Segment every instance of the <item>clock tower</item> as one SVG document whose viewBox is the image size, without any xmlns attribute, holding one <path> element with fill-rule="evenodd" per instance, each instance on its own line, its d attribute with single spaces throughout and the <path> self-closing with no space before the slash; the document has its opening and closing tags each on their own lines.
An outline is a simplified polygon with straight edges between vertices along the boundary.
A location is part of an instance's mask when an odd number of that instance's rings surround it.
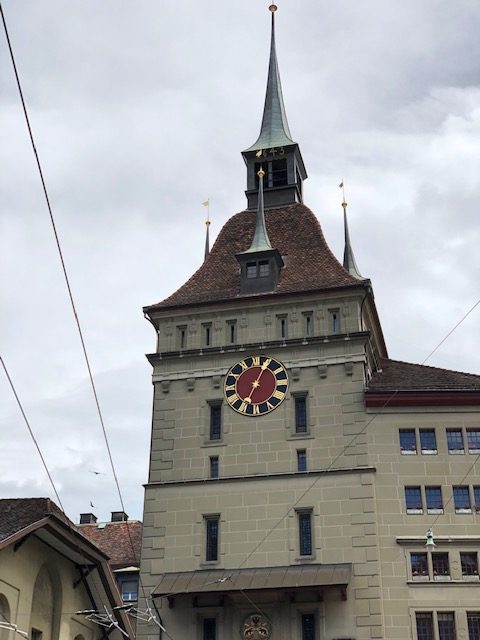
<svg viewBox="0 0 480 640">
<path fill-rule="evenodd" d="M 389 361 L 369 279 L 361 277 L 353 256 L 345 213 L 345 254 L 343 266 L 330 251 L 316 215 L 304 204 L 302 185 L 307 176 L 300 149 L 289 131 L 282 94 L 275 42 L 275 5 L 271 5 L 271 49 L 263 117 L 258 141 L 243 152 L 247 170 L 246 209 L 229 218 L 200 268 L 172 296 L 143 310 L 157 332 L 156 350 L 147 356 L 153 370 L 154 399 L 149 477 L 146 485 L 139 607 L 151 607 L 163 629 L 159 636 L 176 640 L 311 640 L 412 638 L 410 625 L 415 625 L 407 577 L 396 578 L 390 569 L 395 559 L 395 576 L 403 574 L 406 556 L 387 527 L 392 518 L 408 534 L 400 493 L 398 422 L 413 433 L 424 418 L 418 415 L 413 429 L 402 408 L 373 419 L 386 406 L 384 393 L 403 385 L 386 403 L 396 407 L 400 396 L 413 413 L 423 385 L 428 388 L 428 402 L 435 404 L 444 390 L 438 373 L 424 373 L 428 368 Z M 160 628 L 151 621 L 138 623 L 138 637 L 157 640 Z M 391 597 L 384 599 L 384 580 L 392 584 Z M 372 420 L 383 428 L 372 440 Z M 428 612 L 430 592 L 424 596 L 422 614 Z M 419 484 L 410 467 L 404 479 Z M 404 395 L 415 386 L 416 394 Z"/>
</svg>

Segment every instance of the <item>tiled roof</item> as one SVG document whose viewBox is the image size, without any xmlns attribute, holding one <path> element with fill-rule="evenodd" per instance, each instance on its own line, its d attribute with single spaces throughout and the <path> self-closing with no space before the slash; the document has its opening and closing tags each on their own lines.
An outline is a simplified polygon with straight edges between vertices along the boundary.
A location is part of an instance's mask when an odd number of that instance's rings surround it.
<svg viewBox="0 0 480 640">
<path fill-rule="evenodd" d="M 70 522 L 56 504 L 48 498 L 18 498 L 16 499 L 0 499 L 0 540 L 4 540 L 32 524 L 41 520 L 50 514 L 60 518 L 66 522 Z"/>
<path fill-rule="evenodd" d="M 143 526 L 142 522 L 134 520 L 120 522 L 112 522 L 97 524 L 87 524 L 77 525 L 80 532 L 110 557 L 110 564 L 114 570 L 131 566 L 139 567 Z"/>
<path fill-rule="evenodd" d="M 359 281 L 348 273 L 337 260 L 327 245 L 320 225 L 316 217 L 309 208 L 302 204 L 293 204 L 287 206 L 268 209 L 265 213 L 268 233 L 272 246 L 278 250 L 285 260 L 285 266 L 282 270 L 276 289 L 271 293 L 279 294 L 360 285 Z M 245 251 L 251 246 L 256 220 L 256 211 L 243 211 L 233 216 L 223 227 L 207 259 L 191 278 L 172 295 L 156 305 L 146 308 L 146 310 L 172 306 L 177 306 L 230 299 L 239 296 L 240 284 L 240 273 L 235 254 Z"/>
<path fill-rule="evenodd" d="M 426 392 L 435 391 L 480 391 L 480 375 L 458 372 L 435 367 L 409 363 L 383 358 L 379 362 L 381 370 L 373 375 L 369 383 L 367 392 L 380 393 L 396 390 L 401 391 Z"/>
</svg>

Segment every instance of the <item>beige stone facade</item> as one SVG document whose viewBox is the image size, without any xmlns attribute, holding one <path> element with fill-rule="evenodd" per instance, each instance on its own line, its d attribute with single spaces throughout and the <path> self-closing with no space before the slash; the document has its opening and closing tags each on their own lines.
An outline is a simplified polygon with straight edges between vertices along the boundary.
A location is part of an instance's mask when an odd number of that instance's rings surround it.
<svg viewBox="0 0 480 640">
<path fill-rule="evenodd" d="M 204 263 L 186 283 L 164 301 L 143 310 L 157 332 L 156 352 L 147 356 L 153 368 L 154 399 L 149 477 L 145 492 L 141 577 L 146 602 L 155 606 L 170 640 L 480 640 L 479 546 L 480 542 L 480 480 L 474 464 L 480 449 L 480 377 L 389 360 L 370 282 L 359 274 L 350 242 L 344 201 L 345 249 L 343 266 L 332 256 L 315 215 L 302 203 L 302 183 L 307 175 L 298 144 L 293 141 L 286 121 L 275 50 L 274 27 L 275 5 L 271 5 L 272 35 L 265 107 L 260 136 L 243 154 L 247 170 L 247 210 L 233 216 L 224 226 Z M 142 640 L 157 639 L 158 626 L 140 623 L 137 633 Z M 273 360 L 275 366 L 262 378 Z"/>
<path fill-rule="evenodd" d="M 228 593 L 220 606 L 215 595 L 203 595 L 203 604 L 194 606 L 192 595 L 155 598 L 167 632 L 176 639 L 202 638 L 202 621 L 206 616 L 216 618 L 218 638 L 239 638 L 242 619 L 258 607 L 271 622 L 273 640 L 302 639 L 301 612 L 314 613 L 316 639 L 417 638 L 416 613 L 432 613 L 435 640 L 440 640 L 437 617 L 453 613 L 458 636 L 468 638 L 467 612 L 480 612 L 478 575 L 462 576 L 460 553 L 477 552 L 480 544 L 479 512 L 455 513 L 452 491 L 475 461 L 474 453 L 448 453 L 446 430 L 460 428 L 467 444 L 467 429 L 480 429 L 479 407 L 364 408 L 372 331 L 368 329 L 369 309 L 360 310 L 362 299 L 350 293 L 343 300 L 319 295 L 272 306 L 251 304 L 246 308 L 201 309 L 177 316 L 163 310 L 157 314 L 159 352 L 149 357 L 153 365 L 154 403 L 150 475 L 145 498 L 142 579 L 147 592 L 154 592 L 163 574 L 222 569 L 352 563 L 351 578 L 345 593 L 335 586 L 293 594 L 282 590 Z M 259 418 L 244 417 L 228 407 L 223 396 L 224 373 L 235 363 L 248 355 L 265 354 L 285 363 L 289 376 L 288 398 L 275 410 Z M 429 553 L 430 577 L 412 576 L 411 553 L 426 554 L 425 533 L 434 522 L 435 553 L 448 552 L 450 574 L 443 579 L 433 575 Z M 405 487 L 420 486 L 425 503 L 425 487 L 441 486 L 444 510 L 410 514 L 406 512 Z M 308 559 L 298 554 L 298 513 L 305 509 L 312 513 L 314 551 Z M 213 514 L 219 517 L 219 556 L 215 563 L 205 561 L 205 519 Z M 306 395 L 308 424 L 306 433 L 295 433 L 295 396 Z M 221 402 L 221 439 L 209 440 L 209 408 Z M 417 453 L 401 451 L 399 431 L 415 429 Z M 341 309 L 342 333 L 328 334 L 328 311 L 331 307 Z M 420 430 L 435 430 L 437 451 L 421 451 Z M 224 330 L 230 320 L 237 320 L 238 332 L 236 345 L 225 345 Z M 286 316 L 290 333 L 283 342 L 275 332 L 274 317 Z M 201 323 L 214 326 L 214 342 L 208 349 L 201 344 Z M 178 327 L 186 327 L 189 342 L 181 352 L 173 341 Z M 312 335 L 306 339 L 302 322 L 307 312 L 313 315 Z M 307 472 L 297 472 L 297 450 L 306 452 Z M 219 479 L 210 479 L 210 457 L 219 457 Z M 139 627 L 140 637 L 156 638 L 156 627 Z M 478 476 L 472 469 L 464 485 L 480 484 Z"/>
</svg>

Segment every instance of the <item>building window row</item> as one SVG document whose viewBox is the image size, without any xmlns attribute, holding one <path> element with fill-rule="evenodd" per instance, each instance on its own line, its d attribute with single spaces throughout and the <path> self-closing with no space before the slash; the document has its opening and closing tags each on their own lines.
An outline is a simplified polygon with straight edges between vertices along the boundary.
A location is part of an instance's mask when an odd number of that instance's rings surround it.
<svg viewBox="0 0 480 640">
<path fill-rule="evenodd" d="M 406 510 L 407 514 L 423 514 L 426 510 L 426 513 L 443 513 L 444 509 L 444 505 L 441 486 L 406 486 L 404 489 Z M 480 486 L 474 486 L 462 485 L 452 487 L 452 493 L 454 509 L 456 513 L 472 513 L 472 510 L 480 514 Z"/>
<path fill-rule="evenodd" d="M 416 631 L 416 640 L 457 640 L 457 624 L 455 612 L 433 611 L 423 611 L 415 613 Z M 480 612 L 476 611 L 472 612 L 468 611 L 466 613 L 468 633 L 468 640 L 480 640 Z"/>
<path fill-rule="evenodd" d="M 298 553 L 299 557 L 312 558 L 314 554 L 313 510 L 312 508 L 303 508 L 296 510 L 296 514 L 298 538 Z M 219 562 L 220 522 L 220 514 L 209 514 L 203 516 L 205 536 L 205 555 L 204 557 L 206 562 Z"/>
<path fill-rule="evenodd" d="M 294 433 L 297 435 L 305 435 L 309 433 L 308 422 L 307 393 L 298 393 L 293 396 L 294 400 Z M 213 442 L 222 440 L 222 400 L 209 401 L 210 418 L 209 416 L 209 429 L 208 440 Z"/>
<path fill-rule="evenodd" d="M 413 581 L 449 581 L 452 579 L 450 566 L 450 554 L 447 552 L 411 552 L 410 559 L 411 577 Z M 466 581 L 479 581 L 478 552 L 460 552 L 459 554 L 462 579 Z"/>
<path fill-rule="evenodd" d="M 301 640 L 316 640 L 317 637 L 316 632 L 316 619 L 314 613 L 310 613 L 306 614 L 301 614 L 300 622 L 301 626 Z M 216 618 L 203 618 L 202 623 L 202 640 L 218 640 L 217 629 L 217 622 Z"/>
<path fill-rule="evenodd" d="M 399 429 L 399 436 L 400 450 L 403 455 L 415 455 L 419 452 L 424 455 L 433 455 L 438 453 L 436 431 L 434 428 L 424 429 L 417 429 L 413 428 L 403 429 Z M 472 454 L 480 454 L 480 428 L 447 428 L 445 431 L 445 438 L 447 450 L 449 454 L 454 455 L 463 454 L 467 451 Z"/>
<path fill-rule="evenodd" d="M 237 321 L 234 319 L 231 320 L 227 320 L 225 324 L 225 341 L 221 344 L 232 345 L 237 344 Z M 188 342 L 188 325 L 180 325 L 176 327 L 176 345 L 179 350 L 184 350 L 192 347 Z M 209 347 L 213 346 L 213 326 L 211 322 L 207 322 L 201 324 L 201 347 Z"/>
<path fill-rule="evenodd" d="M 250 279 L 261 277 L 267 277 L 269 274 L 269 267 L 268 260 L 247 264 L 246 276 Z M 341 316 L 339 309 L 328 309 L 328 334 L 339 334 L 342 330 L 340 318 Z M 315 332 L 313 311 L 302 312 L 302 336 L 307 338 L 313 336 Z M 276 329 L 277 337 L 284 340 L 289 337 L 289 329 L 288 314 L 280 314 L 276 316 Z M 176 328 L 176 345 L 179 350 L 184 350 L 192 347 L 188 343 L 188 325 L 178 325 Z M 237 343 L 237 319 L 225 320 L 225 344 L 230 344 L 232 345 Z M 206 322 L 201 324 L 201 347 L 207 347 L 213 346 L 213 329 L 212 322 Z"/>
</svg>

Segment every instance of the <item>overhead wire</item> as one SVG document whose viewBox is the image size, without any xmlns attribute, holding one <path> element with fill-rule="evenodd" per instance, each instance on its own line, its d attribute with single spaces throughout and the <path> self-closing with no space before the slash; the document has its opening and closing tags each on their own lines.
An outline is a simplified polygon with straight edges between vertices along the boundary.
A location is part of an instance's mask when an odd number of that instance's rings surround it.
<svg viewBox="0 0 480 640">
<path fill-rule="evenodd" d="M 122 511 L 126 512 L 123 498 L 118 477 L 116 470 L 103 416 L 84 337 L 78 314 L 68 273 L 53 212 L 39 155 L 36 146 L 25 100 L 16 63 L 2 4 L 0 1 L 0 11 L 9 53 L 20 98 L 30 141 L 34 155 L 51 224 L 66 286 L 68 295 L 79 337 L 98 416 L 108 456 Z M 134 557 L 136 558 L 136 552 L 127 520 L 127 532 Z M 146 603 L 148 602 L 143 584 L 139 579 Z"/>
<path fill-rule="evenodd" d="M 97 411 L 112 472 L 123 512 L 125 512 L 124 502 L 109 442 L 106 428 L 92 371 L 84 337 L 76 307 L 55 221 L 45 181 L 39 156 L 37 151 L 17 68 L 2 6 L 0 1 L 0 11 L 11 60 L 32 148 L 35 158 L 52 227 L 71 306 L 78 332 Z M 300 496 L 290 507 L 286 513 L 270 529 L 239 566 L 237 570 L 241 569 L 268 538 L 282 523 L 302 500 L 316 485 L 322 476 L 319 476 Z M 326 469 L 320 471 L 324 474 L 334 470 L 334 465 L 345 452 L 366 430 L 389 404 L 397 394 L 399 390 L 395 390 L 378 411 L 335 457 Z M 3 367 L 39 453 L 56 496 L 63 511 L 64 510 L 49 471 L 37 442 L 34 437 L 10 378 L 3 359 L 1 359 Z M 480 303 L 480 298 L 473 306 L 457 323 L 423 361 L 422 365 L 430 358 Z M 461 482 L 466 479 L 480 457 L 480 453 L 465 475 Z M 130 543 L 135 555 L 135 550 L 129 529 L 127 526 Z M 148 601 L 143 584 L 141 584 L 145 600 Z"/>
</svg>

